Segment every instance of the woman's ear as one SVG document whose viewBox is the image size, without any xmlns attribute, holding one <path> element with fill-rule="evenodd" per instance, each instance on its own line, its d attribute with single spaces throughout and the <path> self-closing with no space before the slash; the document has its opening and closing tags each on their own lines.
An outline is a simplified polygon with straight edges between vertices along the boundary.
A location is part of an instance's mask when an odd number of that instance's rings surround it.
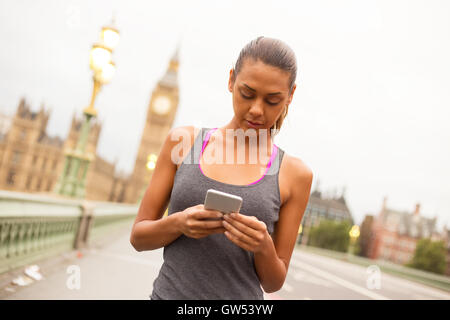
<svg viewBox="0 0 450 320">
<path fill-rule="evenodd" d="M 230 92 L 233 92 L 233 87 L 234 83 L 233 76 L 234 76 L 233 71 L 234 73 L 233 69 L 230 69 L 230 73 L 228 85 L 228 88 Z"/>
<path fill-rule="evenodd" d="M 294 85 L 288 99 L 287 104 L 289 105 L 291 102 L 293 98 L 294 91 L 296 90 L 296 84 L 294 84 Z"/>
</svg>

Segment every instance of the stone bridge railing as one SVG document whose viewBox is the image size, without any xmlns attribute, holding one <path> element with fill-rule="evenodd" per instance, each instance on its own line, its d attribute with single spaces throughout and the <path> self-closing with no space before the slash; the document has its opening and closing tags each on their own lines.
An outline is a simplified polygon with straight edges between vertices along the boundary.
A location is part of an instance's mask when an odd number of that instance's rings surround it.
<svg viewBox="0 0 450 320">
<path fill-rule="evenodd" d="M 69 200 L 40 195 L 5 191 L 0 190 L 0 274 L 39 260 L 67 251 L 87 246 L 89 242 L 97 240 L 115 228 L 122 226 L 126 223 L 130 224 L 136 216 L 138 209 L 138 205 L 80 200 Z"/>
</svg>

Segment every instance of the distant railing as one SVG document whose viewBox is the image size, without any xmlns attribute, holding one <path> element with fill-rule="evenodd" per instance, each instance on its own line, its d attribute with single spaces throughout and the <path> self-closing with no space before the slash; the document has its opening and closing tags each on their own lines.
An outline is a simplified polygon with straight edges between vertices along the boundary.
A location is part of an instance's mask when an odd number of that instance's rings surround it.
<svg viewBox="0 0 450 320">
<path fill-rule="evenodd" d="M 5 191 L 0 190 L 0 274 L 38 260 L 67 251 L 87 246 L 89 242 L 94 242 L 115 228 L 121 226 L 126 222 L 129 223 L 137 215 L 138 205 L 121 204 L 117 203 L 59 199 L 48 196 Z"/>
</svg>

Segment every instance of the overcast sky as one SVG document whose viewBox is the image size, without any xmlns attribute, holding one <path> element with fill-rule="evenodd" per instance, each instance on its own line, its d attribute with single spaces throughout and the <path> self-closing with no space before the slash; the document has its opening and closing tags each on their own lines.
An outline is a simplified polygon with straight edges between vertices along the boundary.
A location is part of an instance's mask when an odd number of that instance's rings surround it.
<svg viewBox="0 0 450 320">
<path fill-rule="evenodd" d="M 100 28 L 109 22 L 114 11 L 122 39 L 113 55 L 117 70 L 112 82 L 102 88 L 95 105 L 103 125 L 97 152 L 104 158 L 117 162 L 120 169 L 132 172 L 152 90 L 165 71 L 178 42 L 181 44 L 179 77 L 180 103 L 174 126 L 193 125 L 200 127 L 217 127 L 225 125 L 233 116 L 231 95 L 227 89 L 229 71 L 243 46 L 259 35 L 278 38 L 286 42 L 296 52 L 298 63 L 297 89 L 282 129 L 274 142 L 289 154 L 301 158 L 314 172 L 313 189 L 320 179 L 320 190 L 339 193 L 346 186 L 346 196 L 351 212 L 359 224 L 367 213 L 378 214 L 385 194 L 392 209 L 412 211 L 416 203 L 420 201 L 424 217 L 438 217 L 439 227 L 450 222 L 450 1 L 260 1 L 38 1 L 0 0 L 0 112 L 10 114 L 14 112 L 21 97 L 25 96 L 34 111 L 42 104 L 52 110 L 47 133 L 66 138 L 73 112 L 80 114 L 90 101 L 92 83 L 88 60 L 90 47 L 98 40 Z"/>
</svg>

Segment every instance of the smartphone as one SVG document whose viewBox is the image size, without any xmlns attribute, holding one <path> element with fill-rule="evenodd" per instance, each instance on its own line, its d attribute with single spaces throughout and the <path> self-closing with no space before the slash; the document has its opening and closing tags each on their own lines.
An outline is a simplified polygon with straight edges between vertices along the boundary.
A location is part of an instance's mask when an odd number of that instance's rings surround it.
<svg viewBox="0 0 450 320">
<path fill-rule="evenodd" d="M 233 212 L 239 212 L 242 204 L 243 199 L 239 196 L 224 192 L 213 189 L 208 189 L 206 195 L 204 205 L 205 209 L 214 210 L 219 211 L 225 214 Z"/>
</svg>

